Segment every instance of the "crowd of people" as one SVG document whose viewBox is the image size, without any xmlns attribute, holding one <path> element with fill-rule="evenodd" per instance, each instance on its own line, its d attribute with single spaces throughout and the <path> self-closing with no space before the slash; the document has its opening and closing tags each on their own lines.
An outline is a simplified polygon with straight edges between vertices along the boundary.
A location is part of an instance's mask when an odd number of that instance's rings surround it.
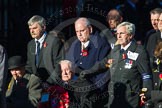
<svg viewBox="0 0 162 108">
<path fill-rule="evenodd" d="M 106 21 L 109 26 L 99 33 L 93 26 L 94 21 L 86 17 L 80 17 L 75 19 L 74 23 L 74 27 L 76 35 L 72 40 L 66 42 L 63 38 L 63 34 L 60 34 L 60 31 L 54 30 L 48 33 L 47 30 L 47 23 L 45 18 L 39 15 L 32 16 L 27 22 L 32 40 L 28 42 L 27 49 L 27 58 L 26 62 L 21 55 L 16 55 L 8 58 L 5 49 L 0 45 L 0 108 L 115 108 L 119 107 L 124 108 L 162 108 L 162 8 L 156 8 L 150 11 L 150 21 L 152 25 L 152 29 L 147 32 L 144 40 L 140 39 L 143 31 L 139 27 L 140 25 L 138 12 L 134 11 L 136 8 L 135 6 L 136 0 L 128 0 L 123 7 L 120 6 L 116 9 L 112 9 L 108 12 Z M 7 80 L 7 72 L 12 75 L 8 82 Z M 130 3 L 133 8 L 129 7 Z"/>
</svg>

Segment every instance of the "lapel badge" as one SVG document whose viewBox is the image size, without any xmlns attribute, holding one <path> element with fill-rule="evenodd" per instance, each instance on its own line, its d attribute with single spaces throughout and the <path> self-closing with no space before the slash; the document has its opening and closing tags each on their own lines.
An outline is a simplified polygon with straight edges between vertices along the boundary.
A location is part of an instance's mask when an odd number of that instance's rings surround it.
<svg viewBox="0 0 162 108">
<path fill-rule="evenodd" d="M 45 48 L 47 47 L 47 43 L 45 41 L 43 44 L 44 49 Z"/>
<path fill-rule="evenodd" d="M 88 50 L 86 49 L 84 49 L 80 52 L 82 52 L 82 56 L 88 56 Z"/>
<path fill-rule="evenodd" d="M 162 74 L 159 74 L 159 77 L 162 82 Z"/>
<path fill-rule="evenodd" d="M 127 57 L 128 56 L 124 53 L 123 55 L 122 53 L 122 59 L 126 59 Z"/>
</svg>

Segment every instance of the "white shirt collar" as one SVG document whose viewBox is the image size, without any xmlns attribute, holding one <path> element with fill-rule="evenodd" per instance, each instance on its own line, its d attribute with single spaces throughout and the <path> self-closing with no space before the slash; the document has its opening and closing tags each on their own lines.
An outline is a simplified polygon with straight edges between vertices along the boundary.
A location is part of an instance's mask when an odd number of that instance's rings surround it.
<svg viewBox="0 0 162 108">
<path fill-rule="evenodd" d="M 40 48 L 41 48 L 44 41 L 47 34 L 46 31 L 41 38 L 37 40 L 36 38 L 35 41 L 35 42 L 38 41 L 40 42 Z"/>
<path fill-rule="evenodd" d="M 130 45 L 131 45 L 132 41 L 130 42 L 124 47 L 121 46 L 121 49 L 127 50 Z"/>
<path fill-rule="evenodd" d="M 83 44 L 85 48 L 88 46 L 90 41 L 88 41 L 84 43 L 82 41 L 81 45 L 83 46 Z"/>
</svg>

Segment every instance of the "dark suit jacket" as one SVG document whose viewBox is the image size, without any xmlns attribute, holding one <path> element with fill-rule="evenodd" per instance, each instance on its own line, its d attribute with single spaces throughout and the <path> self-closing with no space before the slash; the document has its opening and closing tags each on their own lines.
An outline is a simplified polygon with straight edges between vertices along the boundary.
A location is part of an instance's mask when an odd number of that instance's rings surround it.
<svg viewBox="0 0 162 108">
<path fill-rule="evenodd" d="M 150 59 L 150 64 L 151 68 L 153 68 L 154 56 L 154 51 L 156 46 L 159 40 L 160 42 L 161 38 L 161 32 L 159 31 L 153 34 L 149 37 L 148 42 L 146 48 L 147 51 L 149 55 Z"/>
<path fill-rule="evenodd" d="M 41 96 L 42 89 L 41 86 L 41 81 L 37 76 L 30 74 L 26 73 L 21 80 L 17 82 L 17 85 L 16 82 L 12 77 L 10 82 L 10 84 L 9 82 L 8 88 L 6 92 L 7 104 L 7 108 L 36 108 Z"/>
<path fill-rule="evenodd" d="M 161 41 L 161 32 L 159 31 L 153 34 L 149 37 L 146 49 L 149 55 L 149 57 L 154 57 L 154 51 L 157 44 L 160 39 Z"/>
<path fill-rule="evenodd" d="M 63 52 L 62 48 L 63 44 L 59 38 L 55 36 L 47 35 L 46 39 L 45 40 L 43 45 L 42 46 L 39 57 L 39 62 L 37 66 L 35 64 L 35 49 L 36 45 L 34 39 L 29 42 L 28 44 L 27 59 L 27 63 L 26 67 L 28 71 L 36 75 L 41 78 L 42 81 L 46 81 L 50 83 L 52 83 L 50 79 L 52 78 L 55 79 L 54 77 L 56 76 L 54 70 L 57 63 L 62 59 L 63 59 L 63 55 L 62 50 Z"/>
<path fill-rule="evenodd" d="M 116 40 L 115 34 L 111 34 L 113 33 L 108 29 L 104 29 L 100 34 L 101 36 L 106 38 L 108 42 L 111 46 L 111 48 L 113 48 L 117 39 Z"/>
<path fill-rule="evenodd" d="M 150 36 L 158 31 L 154 29 L 150 29 L 152 30 L 147 31 L 146 35 L 143 41 L 144 43 L 145 48 L 146 47 Z"/>
</svg>

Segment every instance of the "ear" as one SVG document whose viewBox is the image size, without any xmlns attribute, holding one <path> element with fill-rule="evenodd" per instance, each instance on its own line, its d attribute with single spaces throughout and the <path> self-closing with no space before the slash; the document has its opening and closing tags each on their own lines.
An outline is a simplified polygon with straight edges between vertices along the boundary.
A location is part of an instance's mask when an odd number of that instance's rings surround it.
<svg viewBox="0 0 162 108">
<path fill-rule="evenodd" d="M 46 26 L 42 26 L 42 30 L 45 31 L 46 30 Z"/>
<path fill-rule="evenodd" d="M 120 23 L 123 21 L 123 17 L 120 17 Z"/>
<path fill-rule="evenodd" d="M 130 39 L 132 40 L 134 36 L 131 34 L 130 35 Z"/>
<path fill-rule="evenodd" d="M 91 34 L 93 31 L 92 26 L 89 26 L 89 30 Z"/>
</svg>

